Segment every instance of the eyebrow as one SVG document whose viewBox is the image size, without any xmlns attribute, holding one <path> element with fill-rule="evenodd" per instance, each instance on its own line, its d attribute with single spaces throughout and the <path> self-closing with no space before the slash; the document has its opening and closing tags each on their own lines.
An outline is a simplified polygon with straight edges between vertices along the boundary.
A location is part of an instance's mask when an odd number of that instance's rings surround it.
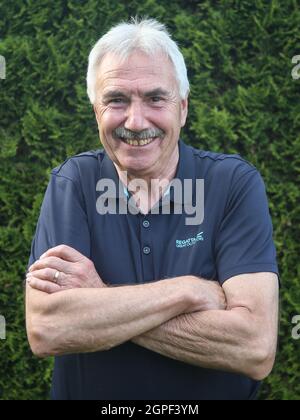
<svg viewBox="0 0 300 420">
<path fill-rule="evenodd" d="M 157 88 L 150 91 L 146 92 L 145 92 L 144 96 L 146 97 L 161 96 L 168 96 L 169 94 L 169 92 L 161 88 Z"/>
<path fill-rule="evenodd" d="M 115 90 L 117 91 L 112 91 L 108 92 L 102 96 L 104 100 L 117 98 L 122 97 L 126 97 L 126 96 L 123 92 L 119 91 Z"/>
<path fill-rule="evenodd" d="M 162 96 L 164 97 L 169 96 L 169 92 L 161 88 L 158 88 L 145 92 L 143 96 L 149 98 L 149 97 L 158 96 Z M 113 91 L 111 91 L 104 94 L 103 96 L 103 100 L 113 99 L 118 98 L 124 98 L 128 97 L 124 92 L 117 90 Z"/>
</svg>

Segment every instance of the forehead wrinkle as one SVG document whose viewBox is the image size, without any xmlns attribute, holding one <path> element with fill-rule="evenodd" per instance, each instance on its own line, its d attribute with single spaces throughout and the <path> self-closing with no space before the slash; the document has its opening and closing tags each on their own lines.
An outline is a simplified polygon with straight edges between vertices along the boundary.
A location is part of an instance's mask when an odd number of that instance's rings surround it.
<svg viewBox="0 0 300 420">
<path fill-rule="evenodd" d="M 154 56 L 146 54 L 142 52 L 137 51 L 125 59 L 120 59 L 116 54 L 112 53 L 106 53 L 98 68 L 99 73 L 98 74 L 99 76 L 103 75 L 103 76 L 112 74 L 112 77 L 124 73 L 130 75 L 140 71 L 144 74 L 142 75 L 145 76 L 145 72 L 149 75 L 156 75 L 161 76 L 167 68 L 172 71 L 174 77 L 175 74 L 174 71 L 174 67 L 172 62 L 169 57 L 162 52 Z"/>
<path fill-rule="evenodd" d="M 101 84 L 102 86 L 102 96 L 108 97 L 111 96 L 115 97 L 118 96 L 131 96 L 136 95 L 140 97 L 148 98 L 154 96 L 171 97 L 174 92 L 174 86 L 164 86 L 159 83 L 150 82 L 150 81 L 143 82 L 133 86 L 123 85 L 119 78 L 117 84 L 114 80 L 111 84 L 109 80 L 103 80 Z"/>
<path fill-rule="evenodd" d="M 100 64 L 98 76 L 98 86 L 102 92 L 102 95 L 106 95 L 106 91 L 122 91 L 127 96 L 136 95 L 140 97 L 144 97 L 146 92 L 154 90 L 159 88 L 166 92 L 165 98 L 172 98 L 177 90 L 176 88 L 177 84 L 173 72 L 171 77 L 173 82 L 168 77 L 162 85 L 162 81 L 163 69 L 161 63 L 156 67 L 141 65 L 134 66 L 129 63 L 125 65 L 123 64 L 116 64 L 115 68 L 109 68 L 110 63 L 106 63 L 102 69 Z M 154 76 L 154 80 L 149 80 L 150 76 Z"/>
<path fill-rule="evenodd" d="M 116 83 L 116 80 L 118 85 L 121 83 L 145 83 L 145 79 L 146 79 L 146 83 L 150 83 L 151 82 L 147 80 L 147 76 L 149 77 L 150 74 L 146 75 L 137 74 L 134 72 L 130 71 L 130 73 L 128 70 L 128 76 L 127 76 L 123 74 L 119 74 L 119 70 L 113 70 L 111 71 L 106 72 L 103 74 L 99 74 L 98 79 L 98 83 L 102 85 L 108 85 Z M 157 76 L 161 74 L 157 73 Z M 115 71 L 115 74 L 111 74 L 114 73 Z"/>
<path fill-rule="evenodd" d="M 156 67 L 150 66 L 141 65 L 143 66 L 134 66 L 130 65 L 124 68 L 124 65 L 116 65 L 116 68 L 110 69 L 106 69 L 104 68 L 101 72 L 101 64 L 100 66 L 97 79 L 99 80 L 116 79 L 124 80 L 128 81 L 132 81 L 136 80 L 140 78 L 147 78 L 150 76 L 158 76 L 160 81 L 162 74 L 164 74 L 164 67 L 160 64 Z M 172 71 L 172 76 L 174 79 L 174 74 Z"/>
<path fill-rule="evenodd" d="M 126 67 L 125 67 L 121 65 L 116 65 L 116 68 L 105 70 L 104 74 L 105 73 L 118 72 L 130 73 L 133 71 L 131 70 L 138 71 L 146 71 L 149 73 L 153 74 L 160 73 L 155 67 L 151 67 L 144 65 L 138 66 L 140 65 L 135 66 L 131 65 L 129 65 Z M 158 67 L 162 67 L 160 64 Z"/>
</svg>

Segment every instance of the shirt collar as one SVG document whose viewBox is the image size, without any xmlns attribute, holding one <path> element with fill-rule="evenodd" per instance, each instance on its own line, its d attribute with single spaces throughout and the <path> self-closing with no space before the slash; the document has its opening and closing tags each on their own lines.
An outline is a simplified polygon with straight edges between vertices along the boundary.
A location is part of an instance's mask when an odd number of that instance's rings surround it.
<svg viewBox="0 0 300 420">
<path fill-rule="evenodd" d="M 194 161 L 193 148 L 187 145 L 181 140 L 179 142 L 179 161 L 175 177 L 173 178 L 180 180 L 182 185 L 184 186 L 184 180 L 192 180 L 193 188 L 193 198 L 194 196 L 195 188 L 194 188 L 196 176 L 195 159 Z M 178 201 L 174 193 L 174 188 L 171 188 L 170 193 L 170 198 L 174 203 L 181 204 L 192 204 L 190 198 L 191 198 L 189 194 L 183 194 L 183 200 Z"/>
</svg>

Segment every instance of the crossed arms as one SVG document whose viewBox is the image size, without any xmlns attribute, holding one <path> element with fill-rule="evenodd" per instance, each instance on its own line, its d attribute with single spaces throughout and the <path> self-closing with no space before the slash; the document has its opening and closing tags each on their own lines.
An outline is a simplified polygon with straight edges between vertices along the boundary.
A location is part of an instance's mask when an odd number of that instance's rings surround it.
<svg viewBox="0 0 300 420">
<path fill-rule="evenodd" d="M 191 276 L 179 277 L 147 284 L 112 287 L 106 286 L 96 271 L 92 262 L 75 250 L 65 245 L 61 245 L 48 251 L 30 268 L 26 289 L 26 317 L 28 338 L 33 352 L 40 357 L 65 354 L 104 351 L 131 340 L 136 344 L 168 357 L 201 367 L 228 371 L 243 374 L 255 380 L 262 380 L 271 372 L 275 359 L 277 340 L 278 308 L 278 280 L 276 274 L 264 272 L 238 275 L 226 281 L 222 288 L 218 283 Z M 57 270 L 61 272 L 58 283 L 53 282 L 54 274 Z"/>
</svg>

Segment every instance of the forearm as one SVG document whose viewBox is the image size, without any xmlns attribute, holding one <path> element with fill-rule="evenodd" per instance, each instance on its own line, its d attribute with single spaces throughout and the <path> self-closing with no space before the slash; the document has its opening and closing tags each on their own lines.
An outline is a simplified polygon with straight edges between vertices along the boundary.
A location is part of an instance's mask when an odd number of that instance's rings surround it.
<svg viewBox="0 0 300 420">
<path fill-rule="evenodd" d="M 190 304 L 184 277 L 142 285 L 93 289 L 73 289 L 50 295 L 40 294 L 42 303 L 36 312 L 30 305 L 30 294 L 38 292 L 28 286 L 27 295 L 27 325 L 29 340 L 35 349 L 35 353 L 41 356 L 73 353 L 92 352 L 111 348 L 157 327 L 184 312 Z"/>
<path fill-rule="evenodd" d="M 265 362 L 264 357 L 257 352 L 255 331 L 250 326 L 253 322 L 247 308 L 237 310 L 209 311 L 181 315 L 142 335 L 131 340 L 137 344 L 168 357 L 203 368 L 222 370 L 246 375 L 256 379 L 261 379 L 269 373 L 260 371 L 261 363 Z M 272 367 L 273 361 L 268 364 Z"/>
</svg>

